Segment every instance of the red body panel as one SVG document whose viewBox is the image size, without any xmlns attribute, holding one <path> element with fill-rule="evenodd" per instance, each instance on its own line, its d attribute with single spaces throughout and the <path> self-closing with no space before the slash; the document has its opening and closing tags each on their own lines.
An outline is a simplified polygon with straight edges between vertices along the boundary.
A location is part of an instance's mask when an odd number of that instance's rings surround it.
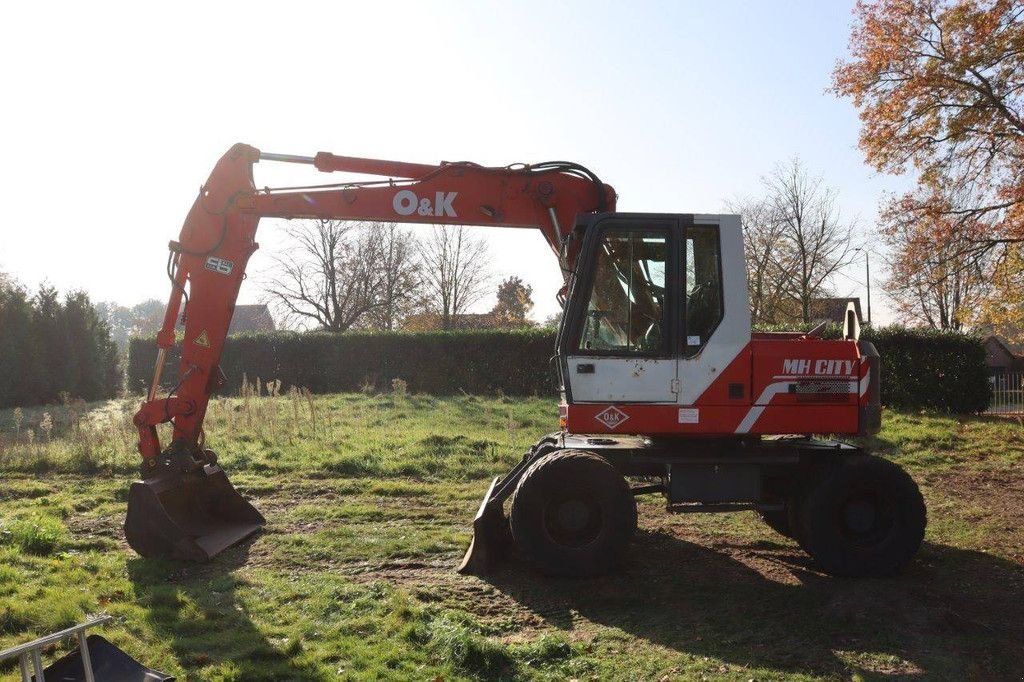
<svg viewBox="0 0 1024 682">
<path fill-rule="evenodd" d="M 600 433 L 713 436 L 744 434 L 769 435 L 803 433 L 856 434 L 861 431 L 861 406 L 867 402 L 868 367 L 856 342 L 809 339 L 797 334 L 770 338 L 755 337 L 692 405 L 582 403 L 561 405 L 561 415 L 565 428 L 572 433 Z"/>
</svg>

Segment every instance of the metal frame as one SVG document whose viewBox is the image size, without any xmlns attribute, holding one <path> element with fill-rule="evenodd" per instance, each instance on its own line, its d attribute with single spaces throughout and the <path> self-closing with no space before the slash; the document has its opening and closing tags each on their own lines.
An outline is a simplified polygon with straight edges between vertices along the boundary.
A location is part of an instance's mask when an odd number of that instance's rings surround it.
<svg viewBox="0 0 1024 682">
<path fill-rule="evenodd" d="M 105 615 L 93 618 L 86 622 L 43 637 L 24 644 L 0 651 L 0 660 L 18 657 L 22 682 L 32 682 L 32 676 L 29 672 L 29 662 L 30 656 L 36 682 L 45 682 L 40 652 L 42 648 L 72 637 L 77 637 L 86 681 L 95 682 L 95 679 L 85 634 L 86 628 L 112 621 L 112 616 Z"/>
<path fill-rule="evenodd" d="M 681 476 L 686 474 L 688 466 L 730 467 L 740 465 L 756 467 L 764 477 L 774 468 L 797 468 L 829 456 L 836 457 L 862 455 L 864 451 L 856 445 L 834 440 L 820 440 L 804 437 L 768 439 L 717 438 L 700 439 L 672 438 L 656 440 L 645 437 L 625 436 L 616 438 L 594 437 L 583 434 L 553 433 L 541 438 L 508 473 L 494 479 L 484 497 L 477 515 L 478 520 L 486 511 L 495 512 L 511 496 L 527 468 L 544 455 L 561 450 L 584 450 L 602 456 L 624 476 L 662 476 L 663 483 L 635 486 L 630 489 L 634 496 L 658 493 L 667 495 L 669 507 L 684 501 L 669 499 L 674 467 Z M 767 500 L 773 491 L 769 485 L 756 499 L 743 499 L 741 508 L 774 508 Z M 723 511 L 725 506 L 715 503 L 701 503 L 697 500 L 686 500 L 700 505 L 695 511 Z"/>
<path fill-rule="evenodd" d="M 991 391 L 991 403 L 983 414 L 1002 416 L 1024 416 L 1024 372 L 1006 372 L 992 375 L 988 378 Z"/>
</svg>

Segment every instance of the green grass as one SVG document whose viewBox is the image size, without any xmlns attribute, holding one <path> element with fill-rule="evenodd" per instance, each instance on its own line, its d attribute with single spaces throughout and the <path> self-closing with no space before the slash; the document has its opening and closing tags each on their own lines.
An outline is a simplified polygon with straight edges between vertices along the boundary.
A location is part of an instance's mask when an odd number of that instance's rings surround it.
<svg viewBox="0 0 1024 682">
<path fill-rule="evenodd" d="M 901 576 L 883 580 L 837 580 L 817 572 L 793 542 L 775 535 L 751 513 L 665 516 L 659 499 L 643 498 L 640 531 L 622 572 L 592 580 L 553 580 L 511 560 L 485 579 L 457 576 L 453 570 L 469 538 L 470 522 L 490 477 L 506 470 L 558 419 L 550 400 L 510 398 L 337 395 L 217 400 L 206 423 L 210 441 L 235 484 L 270 520 L 265 533 L 203 566 L 140 559 L 125 546 L 121 529 L 128 484 L 137 465 L 128 405 L 117 403 L 26 411 L 17 427 L 12 410 L 0 414 L 0 648 L 70 625 L 91 613 L 109 613 L 115 620 L 102 634 L 147 664 L 189 680 L 482 679 L 757 679 L 1005 679 L 1024 669 L 1020 604 L 1024 602 L 1024 431 L 1018 421 L 886 413 L 884 431 L 866 445 L 904 465 L 921 485 L 929 506 L 929 532 L 919 557 Z M 11 664 L 0 667 L 0 680 L 18 678 Z M 50 414 L 51 433 L 39 435 L 44 412 Z"/>
</svg>

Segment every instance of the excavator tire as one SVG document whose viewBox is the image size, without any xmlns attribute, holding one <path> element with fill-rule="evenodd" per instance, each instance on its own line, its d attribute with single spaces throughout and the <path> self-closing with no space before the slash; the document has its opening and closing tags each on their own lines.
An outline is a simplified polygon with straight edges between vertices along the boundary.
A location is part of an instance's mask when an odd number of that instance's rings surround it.
<svg viewBox="0 0 1024 682">
<path fill-rule="evenodd" d="M 621 560 L 636 529 L 637 517 L 635 500 L 625 478 L 607 460 L 588 451 L 564 450 L 547 454 L 536 461 L 527 469 L 517 486 L 511 501 L 510 524 L 514 540 L 523 557 L 545 574 L 567 576 L 590 576 L 606 572 Z"/>
<path fill-rule="evenodd" d="M 912 559 L 923 540 L 926 524 L 925 504 L 916 483 L 901 467 L 887 460 L 872 456 L 846 457 L 808 492 L 800 509 L 801 544 L 823 570 L 833 575 L 855 577 L 892 575 Z"/>
<path fill-rule="evenodd" d="M 758 511 L 758 514 L 763 522 L 771 528 L 775 532 L 785 537 L 793 538 L 794 536 L 790 523 L 788 507 L 780 510 Z"/>
</svg>

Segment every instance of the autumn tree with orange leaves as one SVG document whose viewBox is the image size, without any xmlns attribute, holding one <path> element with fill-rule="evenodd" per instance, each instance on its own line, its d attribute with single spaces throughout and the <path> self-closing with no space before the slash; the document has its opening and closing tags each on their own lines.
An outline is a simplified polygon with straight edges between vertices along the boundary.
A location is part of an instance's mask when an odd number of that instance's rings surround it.
<svg viewBox="0 0 1024 682">
<path fill-rule="evenodd" d="M 1006 246 L 1005 252 L 994 268 L 991 279 L 991 291 L 981 304 L 976 321 L 993 332 L 1016 341 L 1024 340 L 1021 333 L 1024 328 L 1024 294 L 1024 245 L 1017 243 Z"/>
<path fill-rule="evenodd" d="M 920 265 L 914 276 L 935 277 L 926 270 L 936 265 L 940 274 L 960 273 L 981 267 L 989 257 L 1004 271 L 1014 267 L 1005 249 L 1024 238 L 1024 3 L 1011 0 L 881 0 L 856 4 L 849 59 L 836 65 L 833 77 L 834 92 L 852 99 L 861 118 L 860 145 L 868 163 L 881 172 L 902 173 L 913 168 L 918 177 L 918 187 L 904 196 L 891 198 L 882 214 L 888 240 L 898 240 L 894 276 L 907 278 L 898 267 Z"/>
<path fill-rule="evenodd" d="M 935 224 L 936 219 L 904 212 L 885 215 L 881 231 L 883 239 L 890 249 L 888 278 L 882 284 L 893 303 L 898 318 L 905 322 L 920 324 L 936 329 L 959 330 L 977 320 L 978 306 L 986 291 L 990 260 L 986 253 L 975 249 L 978 232 L 966 226 L 951 231 L 947 225 Z"/>
</svg>

